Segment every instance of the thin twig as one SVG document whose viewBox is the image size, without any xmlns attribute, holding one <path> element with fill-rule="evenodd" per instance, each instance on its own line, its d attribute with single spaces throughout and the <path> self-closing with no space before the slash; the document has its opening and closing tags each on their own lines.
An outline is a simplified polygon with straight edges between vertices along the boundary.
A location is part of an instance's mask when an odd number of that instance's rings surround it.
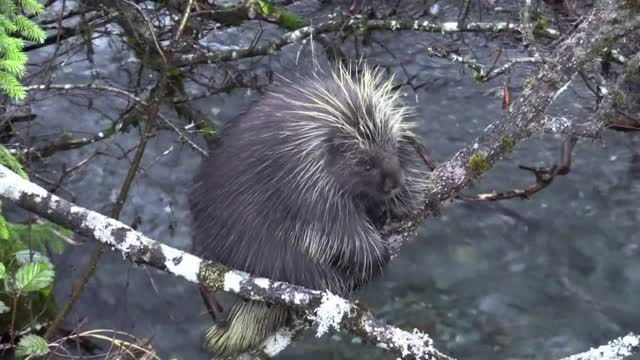
<svg viewBox="0 0 640 360">
<path fill-rule="evenodd" d="M 149 111 L 145 127 L 135 154 L 117 198 L 111 213 L 112 218 L 118 219 L 122 210 L 141 163 L 148 141 L 152 138 L 152 134 L 155 129 L 157 119 L 159 114 L 162 97 L 165 92 L 168 81 L 170 66 L 164 54 L 162 54 L 162 70 L 153 101 L 149 108 Z M 69 300 L 65 303 L 52 322 L 45 334 L 45 338 L 52 338 L 56 333 L 58 328 L 62 323 L 73 306 L 77 301 L 88 283 L 93 276 L 97 268 L 99 262 L 106 249 L 105 244 L 98 244 L 80 281 L 75 287 Z M 158 51 L 162 52 L 162 48 L 158 47 Z"/>
<path fill-rule="evenodd" d="M 95 90 L 109 92 L 119 95 L 132 100 L 144 107 L 147 108 L 151 105 L 145 100 L 128 91 L 107 85 L 101 85 L 93 83 L 86 83 L 84 84 L 49 84 L 31 85 L 24 88 L 28 91 L 39 91 L 56 90 L 60 91 L 83 90 Z M 190 139 L 188 135 L 170 120 L 160 113 L 158 113 L 158 117 L 166 124 L 177 133 L 180 139 L 184 139 L 191 147 L 202 155 L 207 157 L 207 151 L 203 149 Z M 95 137 L 81 140 L 73 144 L 69 144 L 70 148 L 74 148 L 104 139 L 99 132 Z M 184 99 L 176 98 L 176 101 L 184 101 Z M 228 89 L 220 89 L 224 91 Z"/>
<path fill-rule="evenodd" d="M 554 165 L 549 168 L 537 168 L 519 165 L 520 169 L 526 170 L 532 172 L 537 182 L 522 189 L 514 189 L 509 191 L 478 194 L 472 197 L 466 196 L 460 196 L 461 199 L 469 201 L 475 200 L 488 201 L 496 201 L 517 198 L 527 200 L 533 195 L 549 186 L 558 175 L 567 175 L 570 171 L 572 159 L 572 153 L 577 141 L 577 136 L 570 136 L 563 144 L 560 157 L 560 165 Z"/>
</svg>

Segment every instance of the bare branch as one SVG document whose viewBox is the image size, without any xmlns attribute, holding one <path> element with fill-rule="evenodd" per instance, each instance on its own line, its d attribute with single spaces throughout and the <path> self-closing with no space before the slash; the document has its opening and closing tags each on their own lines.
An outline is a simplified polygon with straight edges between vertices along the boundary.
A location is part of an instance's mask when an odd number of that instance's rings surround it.
<svg viewBox="0 0 640 360">
<path fill-rule="evenodd" d="M 479 194 L 472 197 L 461 197 L 465 200 L 496 201 L 517 198 L 524 199 L 528 199 L 533 195 L 549 186 L 558 175 L 567 175 L 570 171 L 572 159 L 572 153 L 577 141 L 576 136 L 569 136 L 562 145 L 560 165 L 554 165 L 549 168 L 536 168 L 525 166 L 520 166 L 521 169 L 529 171 L 533 173 L 536 179 L 535 183 L 523 189 L 515 189 L 508 191 Z"/>
<path fill-rule="evenodd" d="M 352 17 L 344 23 L 332 20 L 315 26 L 308 26 L 284 34 L 275 40 L 247 48 L 210 51 L 202 48 L 198 49 L 192 53 L 177 56 L 177 63 L 184 66 L 202 63 L 216 63 L 272 54 L 287 45 L 301 41 L 311 36 L 315 36 L 326 33 L 349 30 L 356 31 L 363 28 L 369 31 L 395 31 L 406 30 L 426 32 L 448 33 L 467 32 L 492 32 L 496 33 L 512 31 L 521 32 L 521 25 L 504 22 L 474 22 L 463 24 L 457 22 L 435 23 L 425 20 L 392 19 L 380 20 L 361 20 Z M 549 29 L 549 35 L 556 38 L 558 34 Z"/>
<path fill-rule="evenodd" d="M 431 56 L 436 57 L 463 64 L 466 67 L 472 70 L 476 79 L 481 82 L 486 82 L 495 78 L 503 74 L 509 70 L 515 65 L 528 63 L 529 64 L 536 64 L 546 62 L 547 59 L 536 57 L 515 58 L 508 61 L 508 62 L 497 68 L 487 71 L 485 66 L 476 61 L 476 60 L 463 57 L 455 52 L 447 49 L 427 47 L 427 53 Z"/>
<path fill-rule="evenodd" d="M 87 83 L 85 84 L 51 84 L 33 85 L 25 87 L 25 90 L 33 92 L 34 91 L 56 90 L 60 91 L 83 90 L 95 90 L 109 92 L 130 99 L 147 108 L 150 104 L 145 100 L 128 91 L 111 86 L 92 83 Z M 180 140 L 184 140 L 195 150 L 204 156 L 207 156 L 207 152 L 190 139 L 181 129 L 170 120 L 160 113 L 157 115 L 161 120 L 178 134 Z M 101 140 L 105 138 L 104 134 L 99 134 L 92 138 L 81 139 L 68 144 L 68 149 L 76 148 L 85 145 Z"/>
</svg>

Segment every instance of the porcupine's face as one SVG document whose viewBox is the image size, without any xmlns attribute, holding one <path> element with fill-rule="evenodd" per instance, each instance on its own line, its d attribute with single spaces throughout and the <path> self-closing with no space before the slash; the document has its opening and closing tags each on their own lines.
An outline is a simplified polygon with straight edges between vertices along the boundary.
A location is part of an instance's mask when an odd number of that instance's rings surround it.
<svg viewBox="0 0 640 360">
<path fill-rule="evenodd" d="M 338 145 L 334 150 L 335 157 L 332 163 L 337 167 L 334 172 L 335 177 L 339 185 L 346 189 L 352 194 L 373 203 L 383 203 L 388 201 L 404 189 L 405 185 L 405 176 L 401 162 L 399 158 L 397 148 L 392 145 L 380 146 L 376 149 L 371 147 L 364 149 L 352 144 L 342 146 Z"/>
</svg>

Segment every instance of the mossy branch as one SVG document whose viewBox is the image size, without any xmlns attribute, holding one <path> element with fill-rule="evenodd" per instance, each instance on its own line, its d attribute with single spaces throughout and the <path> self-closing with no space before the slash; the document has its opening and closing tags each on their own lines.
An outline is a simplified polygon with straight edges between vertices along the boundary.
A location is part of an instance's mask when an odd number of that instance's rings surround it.
<svg viewBox="0 0 640 360">
<path fill-rule="evenodd" d="M 223 25 L 230 26 L 237 26 L 248 19 L 261 20 L 276 24 L 281 27 L 288 30 L 295 30 L 305 26 L 305 21 L 303 17 L 278 6 L 274 5 L 271 1 L 265 0 L 250 0 L 244 2 L 239 6 L 217 8 L 209 11 L 206 17 Z"/>
</svg>

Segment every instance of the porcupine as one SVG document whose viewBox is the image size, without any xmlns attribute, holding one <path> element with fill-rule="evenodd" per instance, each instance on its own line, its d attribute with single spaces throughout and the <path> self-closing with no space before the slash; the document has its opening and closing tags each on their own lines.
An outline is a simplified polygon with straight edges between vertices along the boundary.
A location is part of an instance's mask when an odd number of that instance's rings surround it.
<svg viewBox="0 0 640 360">
<path fill-rule="evenodd" d="M 379 274 L 389 260 L 389 252 L 379 234 L 380 226 L 391 217 L 399 218 L 415 210 L 426 185 L 426 168 L 414 148 L 415 137 L 411 111 L 401 103 L 399 93 L 394 90 L 392 79 L 385 80 L 380 70 L 364 64 L 353 78 L 349 67 L 339 66 L 329 73 L 294 81 L 286 80 L 276 89 L 263 96 L 256 105 L 230 122 L 212 148 L 197 177 L 190 198 L 193 217 L 193 250 L 197 255 L 255 275 L 347 296 Z M 280 328 L 291 323 L 292 313 L 285 307 L 238 299 L 231 309 L 225 325 L 214 325 L 206 334 L 206 347 L 219 356 L 227 356 L 253 349 Z"/>
</svg>

